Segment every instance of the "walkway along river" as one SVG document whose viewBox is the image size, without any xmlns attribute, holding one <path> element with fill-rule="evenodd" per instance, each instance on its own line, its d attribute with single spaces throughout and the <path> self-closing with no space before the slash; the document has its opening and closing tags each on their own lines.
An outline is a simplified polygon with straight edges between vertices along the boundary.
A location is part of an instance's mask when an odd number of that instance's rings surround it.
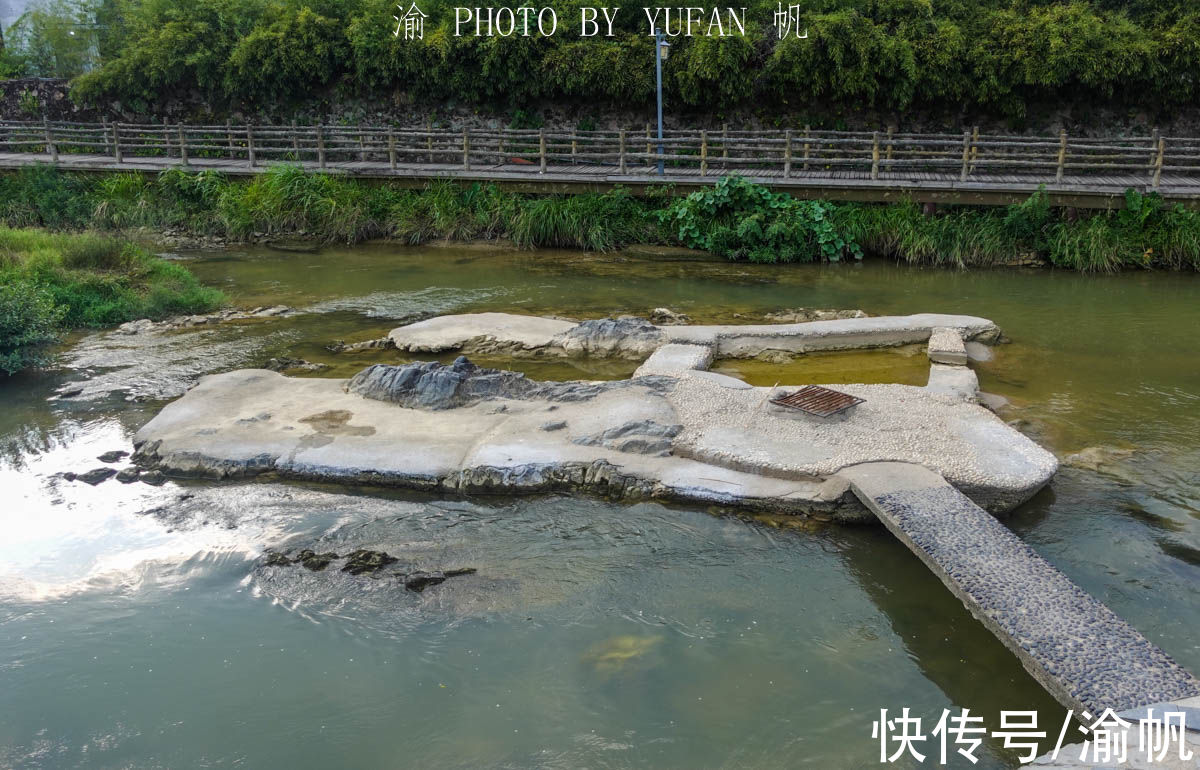
<svg viewBox="0 0 1200 770">
<path fill-rule="evenodd" d="M 672 129 L 664 133 L 661 156 L 649 130 L 569 131 L 450 128 L 403 129 L 390 126 L 260 126 L 0 121 L 0 169 L 52 163 L 66 170 L 156 172 L 175 167 L 217 171 L 236 176 L 256 175 L 273 164 L 292 163 L 310 170 L 368 178 L 386 178 L 420 187 L 435 179 L 493 182 L 519 191 L 548 193 L 610 190 L 618 186 L 640 193 L 667 184 L 680 193 L 713 184 L 723 176 L 733 175 L 805 198 L 885 202 L 900 200 L 941 203 L 996 205 L 1021 202 L 1044 185 L 1052 206 L 1121 209 L 1128 188 L 1192 208 L 1200 207 L 1200 138 L 1160 135 L 1121 137 L 1040 137 L 980 134 L 977 127 L 960 135 L 833 131 Z M 664 172 L 655 173 L 661 158 Z"/>
</svg>

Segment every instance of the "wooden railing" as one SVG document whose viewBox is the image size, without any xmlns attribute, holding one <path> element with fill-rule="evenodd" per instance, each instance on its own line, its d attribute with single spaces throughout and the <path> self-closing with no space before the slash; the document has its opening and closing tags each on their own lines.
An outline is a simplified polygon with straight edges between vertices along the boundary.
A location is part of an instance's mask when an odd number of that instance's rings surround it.
<svg viewBox="0 0 1200 770">
<path fill-rule="evenodd" d="M 649 130 L 504 130 L 306 125 L 199 125 L 102 122 L 0 121 L 0 152 L 36 154 L 57 162 L 62 155 L 82 154 L 111 157 L 117 164 L 156 159 L 183 166 L 211 158 L 254 166 L 269 162 L 302 161 L 320 168 L 335 166 L 353 173 L 356 162 L 393 169 L 432 166 L 444 169 L 503 166 L 508 171 L 546 172 L 548 168 L 608 166 L 608 173 L 646 176 L 661 159 L 671 174 L 766 173 L 784 177 L 826 176 L 844 171 L 861 178 L 886 179 L 897 174 L 925 173 L 963 181 L 1014 174 L 1062 181 L 1067 176 L 1142 178 L 1149 187 L 1157 187 L 1164 174 L 1200 178 L 1200 138 L 1151 136 L 1111 138 L 1070 137 L 1065 131 L 1056 137 L 1027 137 L 980 133 L 978 129 L 957 134 L 800 130 L 668 130 L 661 142 Z"/>
</svg>

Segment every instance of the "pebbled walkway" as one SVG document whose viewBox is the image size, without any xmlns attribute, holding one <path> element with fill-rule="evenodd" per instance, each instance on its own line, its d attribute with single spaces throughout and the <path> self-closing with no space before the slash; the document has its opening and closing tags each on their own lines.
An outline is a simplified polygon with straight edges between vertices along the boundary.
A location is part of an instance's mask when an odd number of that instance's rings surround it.
<svg viewBox="0 0 1200 770">
<path fill-rule="evenodd" d="M 1065 706 L 1099 715 L 1106 707 L 1119 712 L 1143 706 L 1200 695 L 1200 681 L 1096 599 L 1087 594 L 987 512 L 981 509 L 937 474 L 921 466 L 905 463 L 867 463 L 840 471 L 860 499 L 964 602 L 970 611 L 1019 657 L 1026 669 Z"/>
</svg>

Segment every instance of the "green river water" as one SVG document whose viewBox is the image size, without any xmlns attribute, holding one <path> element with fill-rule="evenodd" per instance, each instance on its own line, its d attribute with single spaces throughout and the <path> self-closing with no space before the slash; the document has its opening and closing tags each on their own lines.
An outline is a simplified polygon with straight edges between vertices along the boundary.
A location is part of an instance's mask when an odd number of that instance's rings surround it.
<svg viewBox="0 0 1200 770">
<path fill-rule="evenodd" d="M 255 250 L 183 255 L 194 272 L 242 306 L 287 304 L 305 312 L 292 317 L 146 335 L 79 334 L 64 347 L 57 369 L 0 383 L 0 768 L 263 767 L 860 767 L 879 764 L 870 725 L 882 709 L 912 708 L 930 730 L 943 709 L 969 708 L 997 728 L 999 709 L 1036 709 L 1053 736 L 1064 713 L 917 560 L 883 529 L 745 519 L 693 508 L 569 497 L 443 499 L 398 491 L 270 482 L 83 485 L 54 475 L 97 468 L 102 451 L 130 448 L 131 433 L 204 374 L 260 365 L 284 354 L 332 364 L 325 376 L 345 376 L 372 362 L 400 360 L 395 350 L 348 357 L 324 350 L 334 339 L 367 340 L 421 314 L 496 310 L 586 318 L 668 307 L 702 321 L 733 322 L 793 307 L 861 308 L 872 314 L 968 313 L 992 318 L 1012 340 L 977 368 L 984 389 L 1010 400 L 1000 415 L 1063 457 L 1094 448 L 1007 520 L 1021 538 L 1193 671 L 1200 671 L 1200 275 L 1142 273 L 1106 277 L 1023 270 L 958 272 L 889 265 L 759 266 L 697 259 L 470 247 L 407 248 L 373 245 L 305 254 Z M 337 551 L 368 544 L 425 567 L 464 563 L 480 571 L 416 594 L 365 577 L 260 568 L 263 550 L 311 545 Z M 924 382 L 922 351 L 902 350 L 813 356 L 788 365 L 720 361 L 717 368 L 757 383 Z M 556 379 L 627 377 L 634 364 L 482 361 Z M 1017 754 L 988 739 L 978 767 L 1017 767 Z"/>
</svg>

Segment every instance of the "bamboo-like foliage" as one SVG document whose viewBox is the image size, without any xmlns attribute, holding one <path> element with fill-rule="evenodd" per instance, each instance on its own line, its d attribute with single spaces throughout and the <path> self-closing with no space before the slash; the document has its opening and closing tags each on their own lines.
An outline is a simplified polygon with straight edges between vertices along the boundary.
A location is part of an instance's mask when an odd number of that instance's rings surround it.
<svg viewBox="0 0 1200 770">
<path fill-rule="evenodd" d="M 819 0 L 803 1 L 801 22 L 810 38 L 780 40 L 773 22 L 777 4 L 759 0 L 746 7 L 746 37 L 675 37 L 665 71 L 667 99 L 674 109 L 779 108 L 828 115 L 862 106 L 899 111 L 923 107 L 956 111 L 964 105 L 1006 116 L 1020 116 L 1030 101 L 1125 105 L 1167 113 L 1200 100 L 1200 11 L 1184 0 L 1025 2 L 1021 0 L 947 0 L 859 0 L 835 5 Z M 126 0 L 119 22 L 103 28 L 103 65 L 78 77 L 73 96 L 86 104 L 113 100 L 148 109 L 183 93 L 198 91 L 216 108 L 244 106 L 272 109 L 325 96 L 330 87 L 362 95 L 405 94 L 410 100 L 522 107 L 548 100 L 626 107 L 650 103 L 654 94 L 652 52 L 639 8 L 621 8 L 612 36 L 579 37 L 581 1 L 554 1 L 560 25 L 553 37 L 475 37 L 473 24 L 456 37 L 452 3 L 428 0 L 420 5 L 427 15 L 423 40 L 405 40 L 394 35 L 395 0 L 279 0 Z M 7 67 L 38 73 L 35 57 L 10 54 Z"/>
</svg>

